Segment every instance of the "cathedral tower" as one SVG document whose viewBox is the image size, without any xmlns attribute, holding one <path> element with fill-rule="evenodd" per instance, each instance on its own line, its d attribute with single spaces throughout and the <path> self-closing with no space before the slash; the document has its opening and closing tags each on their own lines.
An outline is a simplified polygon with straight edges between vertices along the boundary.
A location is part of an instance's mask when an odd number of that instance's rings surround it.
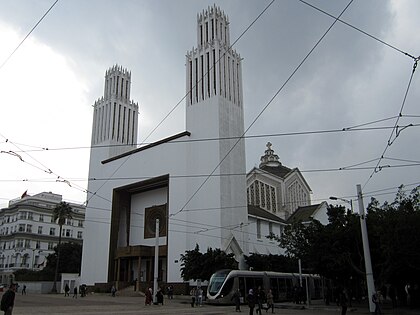
<svg viewBox="0 0 420 315">
<path fill-rule="evenodd" d="M 197 47 L 193 47 L 186 55 L 186 128 L 191 134 L 192 145 L 188 163 L 188 167 L 191 175 L 202 174 L 213 174 L 196 194 L 196 186 L 192 184 L 190 194 L 195 196 L 187 207 L 195 209 L 201 209 L 204 201 L 208 202 L 205 194 L 218 191 L 218 199 L 213 211 L 189 212 L 188 220 L 192 222 L 212 222 L 212 225 L 219 227 L 214 234 L 215 243 L 209 247 L 220 248 L 228 252 L 234 252 L 237 260 L 243 253 L 247 254 L 248 241 L 246 237 L 248 217 L 246 200 L 245 153 L 245 146 L 243 137 L 244 129 L 241 58 L 237 52 L 230 47 L 229 19 L 222 10 L 215 5 L 197 15 Z M 190 247 L 194 247 L 196 240 L 196 235 L 190 239 Z M 193 142 L 199 139 L 210 139 L 212 140 Z"/>
<path fill-rule="evenodd" d="M 108 156 L 102 157 L 103 158 L 111 157 L 132 149 L 136 147 L 137 139 L 138 117 L 138 104 L 130 100 L 131 72 L 117 65 L 115 65 L 105 72 L 105 81 L 104 96 L 97 100 L 94 105 L 94 111 L 92 135 L 91 143 L 93 147 L 97 145 L 109 145 Z"/>
</svg>

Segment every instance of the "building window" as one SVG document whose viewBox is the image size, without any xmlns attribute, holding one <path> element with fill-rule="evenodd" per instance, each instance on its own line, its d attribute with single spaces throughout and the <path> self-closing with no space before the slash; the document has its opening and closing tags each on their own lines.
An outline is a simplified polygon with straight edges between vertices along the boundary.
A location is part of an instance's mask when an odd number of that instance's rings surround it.
<svg viewBox="0 0 420 315">
<path fill-rule="evenodd" d="M 273 187 L 271 187 L 271 198 L 272 212 L 274 212 L 274 214 L 277 210 L 277 205 L 276 201 L 275 188 Z"/>
<path fill-rule="evenodd" d="M 25 248 L 30 248 L 31 247 L 30 244 L 30 240 L 26 239 L 28 240 L 25 240 Z"/>
<path fill-rule="evenodd" d="M 270 235 L 273 234 L 273 223 L 271 222 L 269 222 L 269 233 Z"/>
<path fill-rule="evenodd" d="M 260 206 L 260 196 L 259 181 L 255 181 L 255 204 L 256 206 Z"/>
<path fill-rule="evenodd" d="M 265 208 L 266 204 L 265 203 L 265 187 L 264 183 L 261 183 L 261 207 L 264 208 Z"/>
<path fill-rule="evenodd" d="M 55 236 L 55 228 L 50 228 L 50 232 L 49 235 L 54 236 Z"/>
<path fill-rule="evenodd" d="M 51 216 L 51 223 L 55 223 L 53 216 Z"/>
<path fill-rule="evenodd" d="M 22 220 L 26 219 L 27 212 L 25 211 L 23 211 L 19 213 L 19 219 L 24 219 Z"/>
<path fill-rule="evenodd" d="M 82 239 L 82 231 L 78 231 L 77 236 L 78 239 Z"/>
<path fill-rule="evenodd" d="M 72 230 L 70 229 L 66 229 L 66 231 L 65 236 L 68 237 L 72 237 Z"/>
<path fill-rule="evenodd" d="M 44 228 L 42 226 L 38 226 L 38 234 L 42 234 L 42 229 Z"/>
<path fill-rule="evenodd" d="M 261 220 L 259 219 L 257 219 L 257 238 L 260 239 L 261 239 Z"/>
<path fill-rule="evenodd" d="M 36 249 L 40 249 L 41 245 L 40 247 L 40 241 L 36 241 L 36 247 L 35 245 Z"/>
<path fill-rule="evenodd" d="M 32 225 L 28 224 L 26 227 L 26 232 L 28 233 L 32 233 Z"/>
<path fill-rule="evenodd" d="M 50 242 L 48 244 L 48 250 L 53 250 L 54 248 L 54 243 Z"/>
<path fill-rule="evenodd" d="M 254 184 L 251 184 L 250 189 L 251 199 L 251 203 L 249 204 L 254 205 L 255 205 L 255 199 L 254 188 Z"/>
<path fill-rule="evenodd" d="M 80 220 L 78 222 L 78 227 L 83 227 L 83 222 L 84 221 Z"/>
<path fill-rule="evenodd" d="M 268 211 L 271 211 L 271 205 L 270 190 L 270 186 L 266 184 L 265 185 L 265 190 L 266 206 Z"/>
<path fill-rule="evenodd" d="M 32 212 L 28 212 L 28 218 L 29 220 L 33 220 L 33 213 Z"/>
<path fill-rule="evenodd" d="M 41 214 L 39 216 L 39 222 L 44 222 L 44 216 L 45 215 Z"/>
<path fill-rule="evenodd" d="M 25 230 L 25 224 L 19 224 L 18 232 L 19 231 L 20 232 L 24 232 Z"/>
<path fill-rule="evenodd" d="M 18 239 L 17 241 L 16 248 L 23 248 L 23 240 L 22 239 Z"/>
</svg>

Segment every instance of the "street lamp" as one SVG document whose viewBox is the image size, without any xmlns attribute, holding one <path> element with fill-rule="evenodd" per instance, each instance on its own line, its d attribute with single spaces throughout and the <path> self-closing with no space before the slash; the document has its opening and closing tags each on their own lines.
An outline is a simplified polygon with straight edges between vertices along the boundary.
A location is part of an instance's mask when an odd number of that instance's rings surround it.
<svg viewBox="0 0 420 315">
<path fill-rule="evenodd" d="M 333 196 L 330 196 L 329 199 L 332 200 L 339 200 L 347 203 L 350 204 L 351 210 L 352 214 L 353 212 L 353 206 L 352 199 L 348 200 L 349 199 L 345 199 Z"/>
</svg>

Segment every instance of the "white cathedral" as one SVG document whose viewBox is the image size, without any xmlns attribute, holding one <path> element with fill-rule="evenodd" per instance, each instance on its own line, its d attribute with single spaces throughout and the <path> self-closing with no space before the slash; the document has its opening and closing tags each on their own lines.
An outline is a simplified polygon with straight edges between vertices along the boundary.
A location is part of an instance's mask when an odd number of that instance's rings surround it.
<svg viewBox="0 0 420 315">
<path fill-rule="evenodd" d="M 243 102 L 241 56 L 230 48 L 229 19 L 218 7 L 214 6 L 197 15 L 197 47 L 186 54 L 186 131 L 141 147 L 137 147 L 138 104 L 130 99 L 131 73 L 118 65 L 106 70 L 104 96 L 95 102 L 91 146 L 88 189 L 82 262 L 81 281 L 88 285 L 116 283 L 121 288 L 137 279 L 139 288 L 149 285 L 153 279 L 155 235 L 155 221 L 159 218 L 159 280 L 180 289 L 185 285 L 181 277 L 180 255 L 198 245 L 202 251 L 219 248 L 234 255 L 241 268 L 246 268 L 243 257 L 251 252 L 280 254 L 283 250 L 264 237 L 270 232 L 280 234 L 289 215 L 300 206 L 310 206 L 310 188 L 299 171 L 283 167 L 269 144 L 259 168 L 255 168 L 246 175 L 245 158 Z"/>
</svg>

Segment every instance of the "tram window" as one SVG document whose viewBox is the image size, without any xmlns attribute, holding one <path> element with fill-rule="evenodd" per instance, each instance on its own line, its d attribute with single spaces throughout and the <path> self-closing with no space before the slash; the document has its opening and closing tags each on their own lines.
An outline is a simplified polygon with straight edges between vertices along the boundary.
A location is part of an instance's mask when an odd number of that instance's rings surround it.
<svg viewBox="0 0 420 315">
<path fill-rule="evenodd" d="M 221 292 L 222 295 L 224 296 L 228 295 L 231 291 L 233 286 L 234 278 L 231 278 L 226 281 L 226 282 L 223 286 Z"/>
<path fill-rule="evenodd" d="M 254 289 L 255 287 L 254 278 L 245 278 L 246 288 L 247 292 L 245 293 L 248 294 L 248 292 L 250 289 Z M 246 296 L 245 294 L 244 296 Z"/>
<path fill-rule="evenodd" d="M 264 287 L 263 278 L 255 278 L 255 288 L 261 287 L 261 288 L 265 289 Z"/>
<path fill-rule="evenodd" d="M 278 279 L 276 278 L 270 278 L 270 289 L 272 290 L 273 298 L 274 301 L 278 301 L 279 300 L 279 296 Z"/>
<path fill-rule="evenodd" d="M 280 278 L 279 280 L 278 278 L 279 288 L 279 299 L 282 300 L 286 300 L 287 298 L 287 294 L 286 279 L 282 278 Z"/>
<path fill-rule="evenodd" d="M 293 280 L 291 279 L 285 279 L 286 285 L 286 298 L 288 299 L 292 299 L 293 297 Z"/>
<path fill-rule="evenodd" d="M 246 297 L 247 295 L 245 284 L 245 281 L 243 277 L 239 277 L 239 286 L 241 297 Z"/>
</svg>

